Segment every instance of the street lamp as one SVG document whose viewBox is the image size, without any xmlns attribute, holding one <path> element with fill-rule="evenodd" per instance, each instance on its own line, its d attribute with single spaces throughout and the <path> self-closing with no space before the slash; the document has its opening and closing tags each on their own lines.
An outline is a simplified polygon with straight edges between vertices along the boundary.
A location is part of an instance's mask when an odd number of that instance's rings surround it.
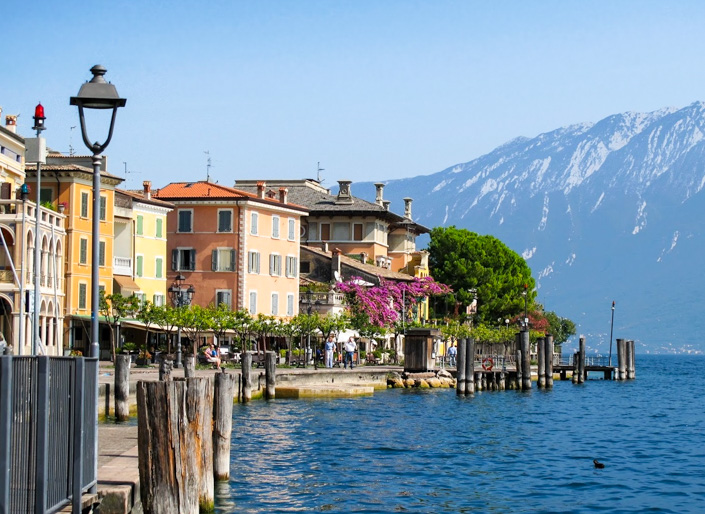
<svg viewBox="0 0 705 514">
<path fill-rule="evenodd" d="M 528 301 L 528 285 L 524 283 L 524 290 L 522 293 L 524 300 L 525 307 L 524 312 L 525 316 L 524 317 L 523 329 L 528 330 L 529 321 L 528 316 L 528 307 L 527 309 Z"/>
<path fill-rule="evenodd" d="M 192 299 L 195 292 L 194 286 L 189 284 L 184 284 L 186 279 L 181 273 L 175 277 L 175 282 L 168 288 L 168 292 L 172 301 L 172 304 L 177 308 L 190 305 Z M 179 325 L 177 333 L 176 356 L 174 367 L 177 368 L 181 367 L 182 363 L 181 334 L 181 328 Z"/>
<path fill-rule="evenodd" d="M 90 357 L 99 358 L 99 267 L 100 205 L 100 171 L 101 159 L 100 155 L 107 147 L 112 137 L 117 109 L 126 105 L 126 99 L 120 98 L 114 85 L 105 81 L 104 76 L 107 71 L 103 66 L 95 65 L 90 70 L 93 75 L 92 79 L 82 85 L 77 96 L 70 98 L 70 105 L 78 106 L 81 130 L 84 143 L 92 153 L 93 175 L 93 208 L 92 231 L 91 310 L 91 340 Z M 113 109 L 107 139 L 101 144 L 97 142 L 91 143 L 87 131 L 84 113 L 84 109 L 96 109 L 100 110 Z"/>
</svg>

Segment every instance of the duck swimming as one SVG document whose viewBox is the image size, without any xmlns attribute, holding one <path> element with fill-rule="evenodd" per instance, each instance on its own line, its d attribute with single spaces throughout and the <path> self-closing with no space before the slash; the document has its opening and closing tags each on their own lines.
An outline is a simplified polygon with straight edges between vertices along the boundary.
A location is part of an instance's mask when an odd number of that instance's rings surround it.
<svg viewBox="0 0 705 514">
<path fill-rule="evenodd" d="M 600 469 L 601 469 L 605 468 L 605 465 L 597 460 L 593 460 L 593 461 L 595 468 Z"/>
</svg>

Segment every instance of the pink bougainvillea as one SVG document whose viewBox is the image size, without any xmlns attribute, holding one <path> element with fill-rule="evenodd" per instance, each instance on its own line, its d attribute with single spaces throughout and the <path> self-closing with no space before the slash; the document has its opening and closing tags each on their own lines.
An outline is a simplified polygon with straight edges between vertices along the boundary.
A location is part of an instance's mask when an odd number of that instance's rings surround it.
<svg viewBox="0 0 705 514">
<path fill-rule="evenodd" d="M 363 314 L 368 317 L 371 325 L 382 327 L 390 327 L 399 319 L 406 303 L 406 308 L 429 296 L 443 294 L 451 292 L 451 287 L 435 282 L 432 277 L 416 278 L 409 282 L 395 282 L 380 278 L 380 284 L 376 286 L 365 286 L 366 282 L 358 277 L 353 277 L 348 281 L 337 283 L 337 289 L 346 295 L 346 300 L 353 314 Z"/>
</svg>

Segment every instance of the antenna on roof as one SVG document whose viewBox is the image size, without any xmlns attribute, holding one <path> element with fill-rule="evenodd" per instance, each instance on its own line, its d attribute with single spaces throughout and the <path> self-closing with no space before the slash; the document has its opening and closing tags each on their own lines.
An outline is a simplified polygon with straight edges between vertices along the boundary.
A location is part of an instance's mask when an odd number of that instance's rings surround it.
<svg viewBox="0 0 705 514">
<path fill-rule="evenodd" d="M 75 126 L 71 126 L 70 129 L 70 137 L 69 152 L 69 156 L 73 156 L 75 153 L 74 149 L 72 145 L 72 138 L 73 130 L 77 127 Z"/>
<path fill-rule="evenodd" d="M 126 182 L 127 180 L 127 175 L 132 174 L 139 174 L 140 172 L 133 171 L 129 171 L 127 168 L 127 162 L 125 161 L 123 161 L 124 167 L 124 173 L 126 176 Z"/>
<path fill-rule="evenodd" d="M 209 150 L 207 150 L 203 152 L 205 153 L 204 154 L 208 155 L 207 160 L 207 177 L 206 181 L 210 183 L 210 170 L 213 166 L 212 167 L 212 163 Z"/>
<path fill-rule="evenodd" d="M 326 170 L 320 167 L 320 162 L 321 161 L 317 162 L 317 180 L 320 184 L 321 182 L 321 176 L 320 172 L 323 171 L 325 171 Z"/>
</svg>

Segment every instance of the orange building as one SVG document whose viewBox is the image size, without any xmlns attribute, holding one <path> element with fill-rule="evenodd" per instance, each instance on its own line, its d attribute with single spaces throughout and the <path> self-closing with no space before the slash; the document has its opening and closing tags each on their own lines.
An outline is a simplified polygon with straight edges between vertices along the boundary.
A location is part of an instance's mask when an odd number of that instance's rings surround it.
<svg viewBox="0 0 705 514">
<path fill-rule="evenodd" d="M 288 202 L 288 189 L 282 187 L 274 194 L 265 194 L 266 184 L 258 183 L 256 193 L 250 193 L 206 181 L 172 183 L 154 192 L 153 197 L 174 204 L 174 210 L 167 215 L 167 251 L 171 261 L 166 282 L 171 283 L 182 275 L 182 288 L 194 287 L 192 303 L 204 306 L 225 304 L 233 310 L 247 309 L 252 314 L 262 313 L 279 317 L 291 317 L 298 313 L 299 296 L 298 291 L 299 251 L 301 219 L 308 214 L 305 208 Z"/>
</svg>

